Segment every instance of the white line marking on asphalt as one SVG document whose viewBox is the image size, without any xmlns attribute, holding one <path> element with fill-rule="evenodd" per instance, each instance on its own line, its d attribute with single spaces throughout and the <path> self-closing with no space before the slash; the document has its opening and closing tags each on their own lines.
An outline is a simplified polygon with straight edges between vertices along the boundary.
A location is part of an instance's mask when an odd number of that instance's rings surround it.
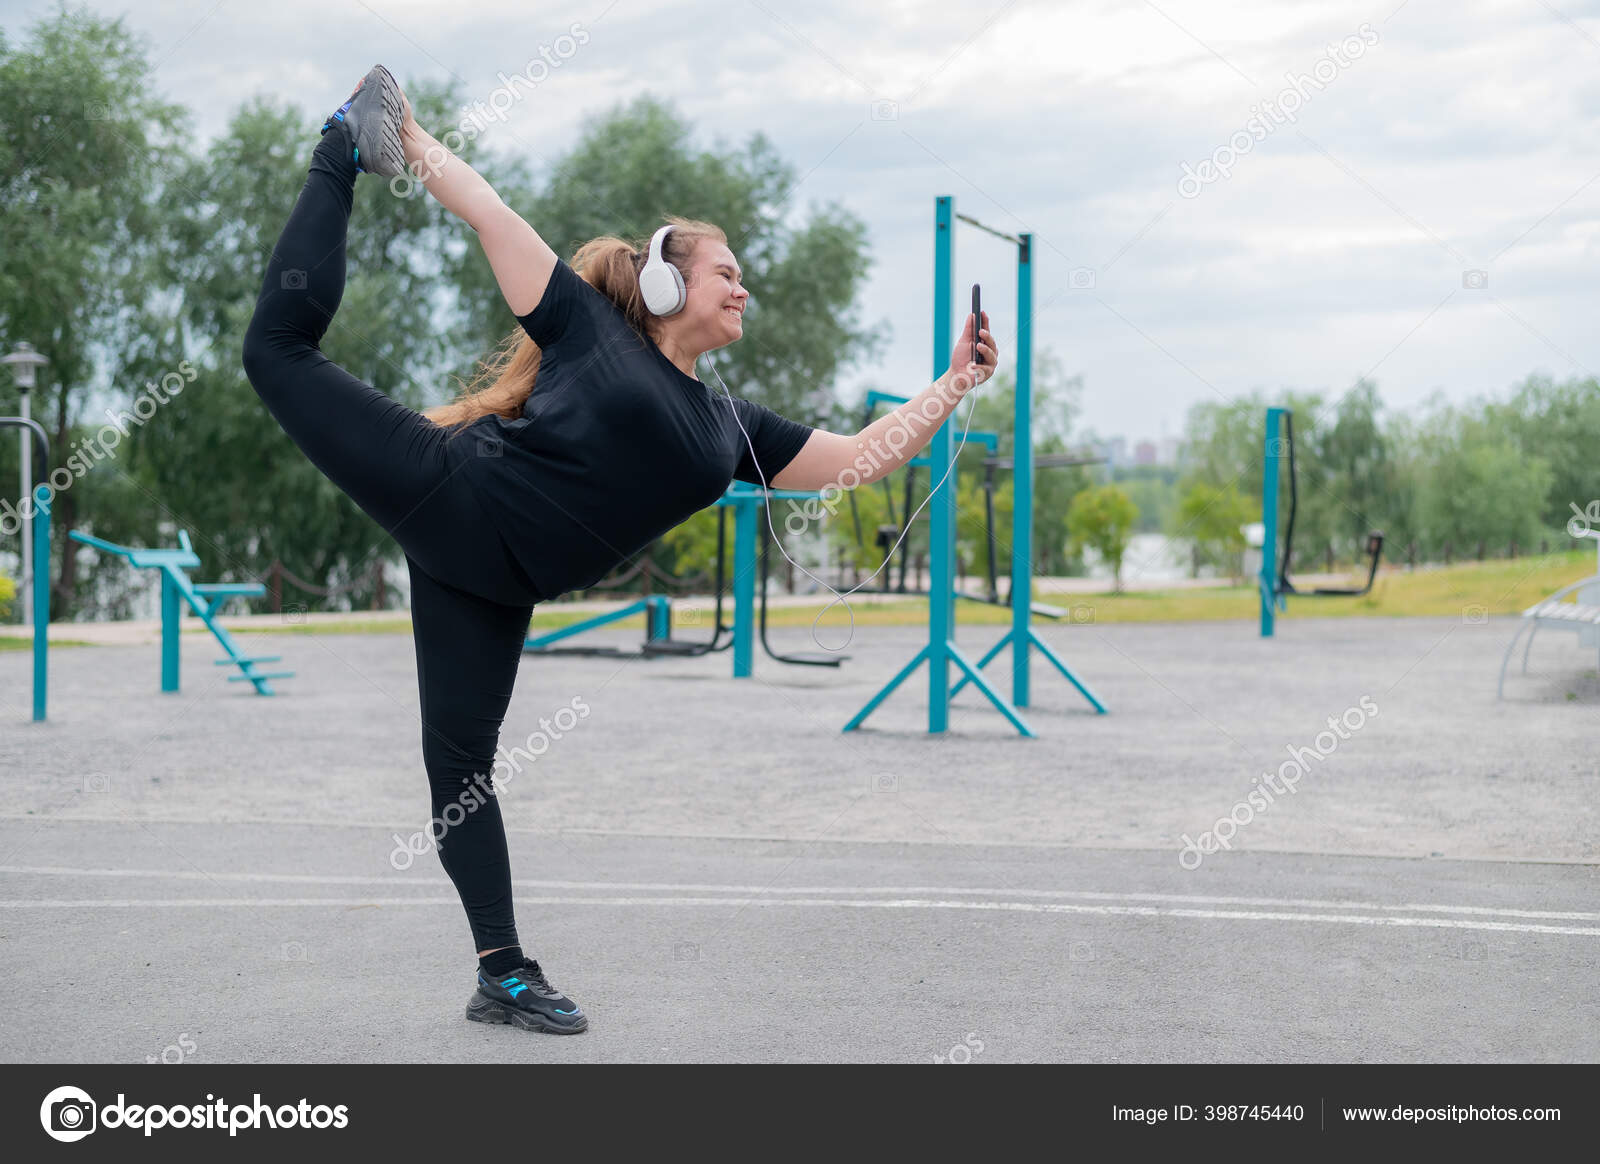
<svg viewBox="0 0 1600 1164">
<path fill-rule="evenodd" d="M 1406 913 L 1438 913 L 1564 921 L 1600 921 L 1600 912 L 1532 910 L 1483 906 L 1406 903 L 1393 904 L 1344 899 L 1285 899 L 1199 895 L 1023 889 L 1005 887 L 897 886 L 874 887 L 844 886 L 774 887 L 735 885 L 632 882 L 588 882 L 516 879 L 512 886 L 522 889 L 584 891 L 801 895 L 864 894 L 1019 897 L 1117 903 L 1121 902 L 1164 903 L 1182 906 L 1232 906 L 1295 909 L 1352 909 Z M 0 865 L 0 875 L 70 876 L 196 880 L 219 882 L 440 887 L 451 884 L 442 877 L 292 874 L 245 872 L 210 873 L 195 870 L 109 869 Z"/>
<path fill-rule="evenodd" d="M 1009 901 L 967 901 L 924 899 L 871 899 L 751 897 L 551 897 L 521 897 L 518 904 L 549 905 L 647 907 L 676 906 L 771 906 L 878 909 L 945 909 L 1114 916 L 1170 917 L 1215 920 L 1280 921 L 1352 925 L 1436 928 L 1600 937 L 1600 928 L 1422 917 L 1217 910 Z M 289 898 L 101 899 L 70 899 L 0 900 L 0 909 L 93 909 L 371 907 L 460 906 L 457 897 L 401 897 L 397 898 Z"/>
<path fill-rule="evenodd" d="M 1088 844 L 1059 840 L 892 837 L 818 837 L 780 833 L 634 830 L 583 828 L 538 829 L 507 823 L 507 835 L 539 837 L 662 840 L 688 840 L 816 846 L 823 845 L 852 847 L 885 846 L 960 849 L 995 848 L 1072 853 L 1163 854 L 1175 852 L 1169 845 L 1100 843 Z M 17 821 L 33 825 L 52 824 L 171 825 L 215 829 L 220 826 L 287 827 L 302 831 L 308 828 L 398 830 L 404 832 L 416 829 L 416 822 L 402 823 L 349 819 L 335 820 L 292 817 L 233 816 L 227 819 L 89 814 L 58 816 L 28 812 L 0 811 L 0 822 Z M 1236 855 L 1252 857 L 1311 857 L 1441 864 L 1445 862 L 1508 865 L 1551 865 L 1589 867 L 1600 865 L 1600 857 L 1453 852 L 1441 860 L 1427 852 L 1253 847 L 1239 850 Z"/>
</svg>

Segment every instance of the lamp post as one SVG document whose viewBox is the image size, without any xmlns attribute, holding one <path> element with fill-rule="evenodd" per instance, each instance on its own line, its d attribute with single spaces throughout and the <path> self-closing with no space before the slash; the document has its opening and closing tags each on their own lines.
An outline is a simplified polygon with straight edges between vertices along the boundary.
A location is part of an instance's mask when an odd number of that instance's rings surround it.
<svg viewBox="0 0 1600 1164">
<path fill-rule="evenodd" d="M 25 426 L 21 431 L 21 485 L 19 500 L 25 504 L 20 511 L 23 518 L 22 541 L 22 566 L 19 587 L 22 599 L 22 616 L 25 624 L 31 616 L 32 574 L 33 570 L 31 529 L 32 489 L 32 435 Z M 30 392 L 35 384 L 35 369 L 50 362 L 26 342 L 19 342 L 15 350 L 0 359 L 0 365 L 12 366 L 20 394 L 20 415 L 25 420 L 30 418 Z"/>
</svg>

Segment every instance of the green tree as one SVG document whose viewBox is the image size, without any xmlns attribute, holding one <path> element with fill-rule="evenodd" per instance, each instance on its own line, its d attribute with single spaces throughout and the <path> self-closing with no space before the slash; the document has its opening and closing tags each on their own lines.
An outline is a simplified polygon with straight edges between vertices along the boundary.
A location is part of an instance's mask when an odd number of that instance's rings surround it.
<svg viewBox="0 0 1600 1164">
<path fill-rule="evenodd" d="M 1188 539 L 1195 548 L 1195 563 L 1214 566 L 1236 578 L 1241 572 L 1241 557 L 1246 545 L 1241 526 L 1259 518 L 1259 505 L 1231 484 L 1219 487 L 1197 480 L 1184 491 L 1169 524 L 1169 533 L 1175 539 Z"/>
<path fill-rule="evenodd" d="M 1138 533 L 1156 533 L 1168 528 L 1178 503 L 1177 472 L 1173 467 L 1161 465 L 1119 466 L 1111 471 L 1111 481 L 1124 489 L 1140 510 Z"/>
<path fill-rule="evenodd" d="M 962 478 L 958 503 L 956 534 L 957 559 L 965 574 L 975 582 L 979 593 L 987 594 L 989 571 L 988 509 L 983 486 L 982 469 L 978 468 Z M 997 481 L 994 491 L 993 510 L 995 557 L 994 570 L 1000 592 L 1005 593 L 1009 585 L 1003 580 L 1010 576 L 1012 544 L 1011 532 L 1014 504 L 1014 484 L 1009 475 Z"/>
<path fill-rule="evenodd" d="M 1121 591 L 1122 560 L 1138 517 L 1138 508 L 1124 491 L 1116 485 L 1102 485 L 1083 491 L 1075 497 L 1067 517 L 1068 530 L 1076 545 L 1092 548 L 1113 570 L 1115 589 Z"/>
<path fill-rule="evenodd" d="M 1329 502 L 1327 520 L 1330 542 L 1341 557 L 1358 557 L 1369 530 L 1393 526 L 1397 517 L 1395 468 L 1391 460 L 1389 443 L 1380 418 L 1381 407 L 1375 382 L 1363 379 L 1338 399 L 1330 424 L 1321 430 L 1315 451 L 1323 477 L 1323 486 Z"/>
<path fill-rule="evenodd" d="M 52 435 L 52 465 L 34 468 L 40 474 L 63 465 L 88 418 L 128 380 L 139 349 L 134 320 L 161 304 L 169 288 L 147 277 L 160 226 L 176 212 L 162 200 L 164 159 L 182 154 L 183 111 L 157 95 L 145 44 L 120 18 L 108 19 L 83 8 L 61 8 L 32 25 L 20 45 L 0 39 L 0 249 L 0 340 L 6 348 L 26 339 L 50 360 L 32 395 L 33 414 Z M 95 506 L 128 508 L 138 491 L 113 473 L 94 472 L 57 494 L 52 504 L 53 525 L 64 532 Z M 81 598 L 76 555 L 70 551 L 55 555 L 59 570 L 52 584 L 52 609 L 69 615 Z M 12 413 L 16 396 L 11 377 L 0 377 L 0 408 Z M 8 496 L 16 479 L 15 450 L 7 448 L 3 469 Z"/>
<path fill-rule="evenodd" d="M 1513 542 L 1526 549 L 1551 532 L 1542 519 L 1554 474 L 1547 459 L 1523 451 L 1511 434 L 1500 429 L 1482 413 L 1437 404 L 1423 431 L 1417 487 L 1417 524 L 1430 551 L 1437 553 L 1449 542 L 1457 554 L 1465 554 L 1482 542 L 1490 556 L 1502 552 Z"/>
<path fill-rule="evenodd" d="M 1540 514 L 1544 526 L 1560 530 L 1572 515 L 1572 505 L 1583 511 L 1600 496 L 1600 382 L 1591 377 L 1557 383 L 1544 376 L 1529 376 L 1504 404 L 1490 404 L 1485 411 L 1490 424 L 1510 435 L 1525 454 L 1545 458 L 1551 469 L 1551 483 Z"/>
</svg>

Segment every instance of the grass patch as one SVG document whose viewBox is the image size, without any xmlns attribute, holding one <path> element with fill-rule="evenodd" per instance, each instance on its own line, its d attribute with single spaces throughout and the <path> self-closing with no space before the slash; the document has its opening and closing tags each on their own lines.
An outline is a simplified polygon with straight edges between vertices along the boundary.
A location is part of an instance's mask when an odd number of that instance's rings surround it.
<svg viewBox="0 0 1600 1164">
<path fill-rule="evenodd" d="M 231 634 L 240 635 L 271 634 L 292 634 L 307 635 L 330 634 L 348 635 L 357 634 L 411 634 L 412 624 L 409 618 L 394 618 L 381 620 L 332 620 L 274 625 L 254 625 L 229 628 Z M 182 633 L 210 635 L 210 631 L 196 618 L 194 626 L 185 626 Z"/>
<path fill-rule="evenodd" d="M 1370 594 L 1362 597 L 1290 597 L 1286 617 L 1379 617 L 1497 615 L 1517 614 L 1551 592 L 1596 572 L 1594 555 L 1584 550 L 1539 557 L 1468 563 L 1380 575 Z M 1255 586 L 1216 588 L 1038 595 L 1035 600 L 1069 610 L 1062 622 L 1183 622 L 1257 618 L 1260 607 Z M 857 625 L 906 625 L 926 620 L 926 599 L 884 599 L 873 596 L 870 605 L 856 605 Z M 960 600 L 956 618 L 966 625 L 1002 625 L 1010 623 L 1010 610 Z M 769 626 L 809 627 L 824 603 L 813 606 L 769 610 Z M 848 625 L 848 614 L 837 604 L 818 625 Z M 709 615 L 702 615 L 702 623 L 709 628 Z"/>
<path fill-rule="evenodd" d="M 1359 598 L 1291 597 L 1286 617 L 1372 617 L 1502 615 L 1518 614 L 1540 598 L 1594 572 L 1594 554 L 1580 550 L 1537 557 L 1456 564 L 1451 566 L 1381 574 L 1370 594 Z M 1195 589 L 1036 595 L 1036 600 L 1069 611 L 1059 623 L 1183 622 L 1257 618 L 1258 604 L 1255 586 L 1220 586 Z M 927 621 L 926 599 L 857 594 L 850 597 L 857 626 L 909 626 Z M 251 627 L 243 633 L 300 634 L 410 634 L 410 619 L 371 621 L 353 619 Z M 709 636 L 712 602 L 674 600 L 674 634 L 689 640 Z M 565 609 L 558 603 L 536 608 L 530 626 L 534 633 L 559 629 L 594 616 L 594 612 Z M 770 608 L 768 625 L 780 628 L 810 628 L 826 601 L 820 599 L 814 605 Z M 1009 625 L 1009 609 L 959 600 L 956 618 L 966 625 Z M 847 627 L 851 616 L 837 601 L 817 625 Z M 608 624 L 611 628 L 644 632 L 642 614 Z M 0 649 L 22 649 L 29 639 L 0 640 Z M 732 596 L 724 597 L 724 620 L 732 622 Z M 198 625 L 187 633 L 207 633 Z"/>
<path fill-rule="evenodd" d="M 0 637 L 0 652 L 7 651 L 31 651 L 33 644 L 32 636 L 24 638 L 6 635 Z M 81 647 L 96 645 L 90 642 L 74 640 L 52 640 L 48 643 L 51 649 L 62 647 Z"/>
</svg>

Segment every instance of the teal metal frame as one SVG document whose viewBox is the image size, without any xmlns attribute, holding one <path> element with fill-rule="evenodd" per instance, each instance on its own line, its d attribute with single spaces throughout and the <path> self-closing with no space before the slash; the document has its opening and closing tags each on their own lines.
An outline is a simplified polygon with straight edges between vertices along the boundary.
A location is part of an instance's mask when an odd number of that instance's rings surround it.
<svg viewBox="0 0 1600 1164">
<path fill-rule="evenodd" d="M 1260 605 L 1260 637 L 1274 636 L 1276 613 L 1286 610 L 1286 596 L 1279 589 L 1277 537 L 1280 460 L 1284 444 L 1281 436 L 1284 408 L 1270 407 L 1267 411 L 1264 444 L 1262 506 L 1263 541 L 1258 582 Z"/>
<path fill-rule="evenodd" d="M 46 722 L 48 707 L 48 634 L 50 598 L 51 491 L 45 483 L 33 487 L 34 515 L 28 519 L 33 540 L 32 616 L 33 620 L 32 652 L 33 658 L 32 722 Z M 0 427 L 22 428 L 30 432 L 38 444 L 40 473 L 48 473 L 50 463 L 49 438 L 42 426 L 34 419 L 18 417 L 0 417 Z"/>
<path fill-rule="evenodd" d="M 537 651 L 589 630 L 639 614 L 646 614 L 647 641 L 656 641 L 668 637 L 670 620 L 670 601 L 664 596 L 651 594 L 614 611 L 609 611 L 539 636 L 530 636 L 525 639 L 524 651 Z"/>
<path fill-rule="evenodd" d="M 758 519 L 766 501 L 816 499 L 819 492 L 775 489 L 765 490 L 752 483 L 736 482 L 709 508 L 732 507 L 735 524 L 732 587 L 734 595 L 733 678 L 750 678 L 753 673 L 753 646 L 756 638 L 755 619 L 756 590 L 759 561 L 757 554 Z M 650 596 L 621 608 L 589 618 L 547 634 L 525 639 L 524 650 L 536 651 L 560 641 L 643 612 L 647 617 L 647 641 L 658 641 L 670 637 L 670 600 L 664 596 Z"/>
<path fill-rule="evenodd" d="M 150 549 L 121 546 L 76 530 L 68 531 L 69 538 L 108 553 L 125 557 L 134 568 L 160 569 L 162 582 L 161 606 L 162 616 L 161 689 L 164 694 L 180 691 L 180 642 L 182 607 L 187 602 L 227 653 L 227 657 L 215 661 L 218 666 L 238 665 L 242 674 L 229 676 L 229 682 L 250 681 L 259 695 L 273 696 L 270 680 L 294 676 L 294 671 L 258 672 L 257 664 L 281 661 L 281 656 L 250 656 L 242 653 L 228 631 L 216 621 L 215 614 L 230 596 L 264 596 L 266 587 L 261 583 L 194 583 L 185 572 L 202 564 L 185 529 L 178 530 L 178 549 Z"/>
<path fill-rule="evenodd" d="M 32 611 L 34 624 L 33 641 L 33 659 L 34 665 L 32 718 L 34 722 L 44 722 L 47 717 L 48 685 L 48 635 L 50 594 L 51 498 L 46 485 L 38 485 L 34 492 L 36 514 L 33 520 L 33 588 Z"/>
<path fill-rule="evenodd" d="M 1032 606 L 1033 453 L 1031 437 L 1031 400 L 1033 277 L 1031 233 L 1014 237 L 1018 250 L 1018 324 L 1012 536 L 1012 628 L 974 666 L 954 643 L 955 604 L 954 570 L 956 491 L 953 486 L 952 427 L 948 421 L 937 430 L 926 454 L 912 461 L 951 476 L 952 485 L 930 503 L 930 561 L 929 642 L 843 727 L 853 731 L 924 661 L 929 667 L 928 732 L 947 731 L 950 700 L 971 681 L 1025 738 L 1036 735 L 1017 710 L 1030 704 L 1030 653 L 1035 646 L 1073 685 L 1100 715 L 1107 712 L 1105 705 L 1038 636 L 1031 626 Z M 951 196 L 935 199 L 934 376 L 942 375 L 952 347 L 952 283 L 954 224 L 957 217 Z M 981 669 L 1009 645 L 1012 649 L 1012 700 L 1006 701 L 980 674 Z M 949 669 L 952 662 L 964 675 L 952 688 Z M 989 233 L 1001 234 L 966 218 Z"/>
<path fill-rule="evenodd" d="M 1031 439 L 1031 383 L 1033 328 L 1033 298 L 1032 235 L 1027 232 L 1018 236 L 1018 308 L 1017 371 L 1013 473 L 1011 628 L 976 664 L 980 670 L 1009 646 L 1012 651 L 1012 702 L 1018 709 L 1031 706 L 1030 653 L 1035 648 L 1071 683 L 1099 715 L 1108 713 L 1103 702 L 1032 629 L 1032 556 L 1034 457 Z M 952 690 L 952 698 L 965 684 L 965 679 Z"/>
<path fill-rule="evenodd" d="M 941 487 L 929 503 L 930 537 L 929 641 L 841 730 L 854 731 L 923 662 L 928 666 L 928 732 L 941 733 L 948 729 L 952 663 L 1023 736 L 1036 736 L 1013 703 L 996 691 L 954 642 L 955 606 L 954 575 L 956 491 Z M 1027 642 L 1037 641 L 1028 629 L 1031 592 L 1031 508 L 1032 460 L 1029 399 L 1031 354 L 1031 236 L 1022 236 L 1019 245 L 1019 330 L 1016 495 L 1015 506 L 1021 509 L 1027 523 L 1018 526 L 1014 509 L 1013 550 L 1013 586 L 1021 573 L 1023 602 L 1013 602 L 1014 628 L 1020 624 L 1026 633 L 1012 681 L 1026 697 Z M 934 378 L 943 375 L 953 347 L 953 249 L 955 218 L 954 198 L 940 195 L 935 201 L 935 244 L 933 354 Z M 953 428 L 948 419 L 936 431 L 926 453 L 930 473 L 953 474 Z"/>
<path fill-rule="evenodd" d="M 750 678 L 753 671 L 753 650 L 755 638 L 755 603 L 759 560 L 757 554 L 757 522 L 763 507 L 771 500 L 801 500 L 818 498 L 817 491 L 765 489 L 751 483 L 735 482 L 713 506 L 733 506 L 735 521 L 735 547 L 732 586 L 734 591 L 733 674 L 735 678 Z"/>
</svg>

